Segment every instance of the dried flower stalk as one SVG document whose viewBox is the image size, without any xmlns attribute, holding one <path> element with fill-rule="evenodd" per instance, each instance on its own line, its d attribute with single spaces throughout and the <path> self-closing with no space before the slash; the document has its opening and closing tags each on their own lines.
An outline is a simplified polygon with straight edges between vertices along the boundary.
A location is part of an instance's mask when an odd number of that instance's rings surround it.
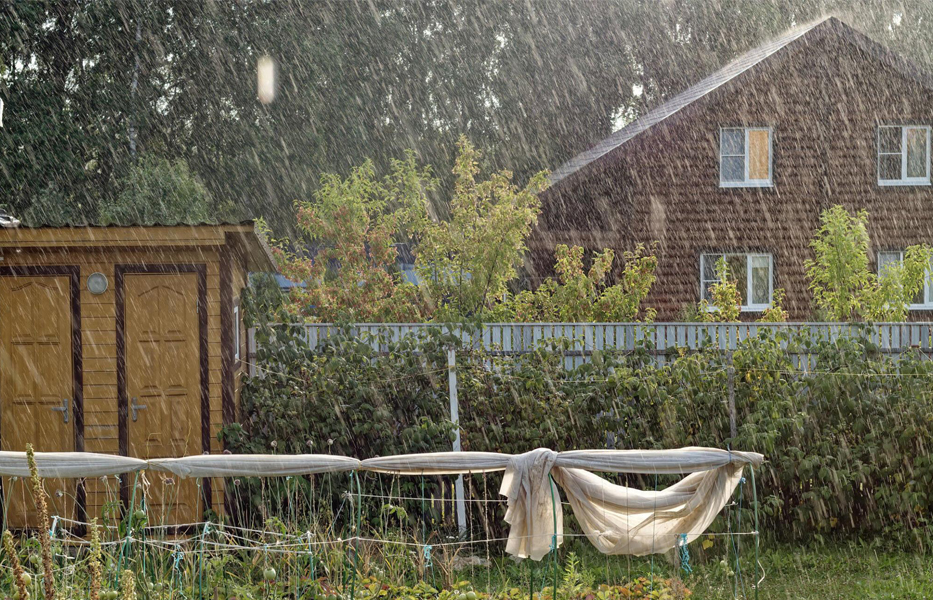
<svg viewBox="0 0 933 600">
<path fill-rule="evenodd" d="M 134 573 L 130 570 L 124 570 L 120 583 L 121 593 L 121 600 L 136 600 L 135 583 Z"/>
<path fill-rule="evenodd" d="M 89 596 L 89 600 L 99 600 L 100 589 L 101 585 L 101 563 L 102 553 L 100 539 L 100 534 L 96 517 L 90 521 L 90 536 L 91 550 L 89 564 L 90 585 Z"/>
<path fill-rule="evenodd" d="M 38 517 L 39 539 L 40 543 L 44 576 L 43 580 L 45 596 L 45 600 L 55 600 L 55 591 L 50 532 L 49 514 L 45 490 L 41 478 L 39 477 L 32 444 L 26 444 L 27 459 L 31 475 L 34 499 L 37 507 Z"/>
<path fill-rule="evenodd" d="M 2 537 L 3 545 L 10 558 L 14 576 L 14 580 L 19 596 L 19 600 L 29 600 L 29 593 L 25 577 L 25 573 L 20 562 L 11 533 L 7 530 L 5 530 Z"/>
</svg>

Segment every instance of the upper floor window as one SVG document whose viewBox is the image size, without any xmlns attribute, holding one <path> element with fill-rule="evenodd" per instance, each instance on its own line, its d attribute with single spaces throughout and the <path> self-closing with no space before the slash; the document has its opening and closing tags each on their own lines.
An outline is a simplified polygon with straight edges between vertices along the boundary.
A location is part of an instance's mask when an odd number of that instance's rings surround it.
<svg viewBox="0 0 933 600">
<path fill-rule="evenodd" d="M 879 126 L 878 131 L 878 184 L 885 186 L 908 185 L 930 185 L 930 150 L 931 128 L 927 126 Z"/>
<path fill-rule="evenodd" d="M 701 278 L 701 297 L 712 303 L 710 286 L 719 281 L 716 265 L 720 258 L 725 257 L 730 276 L 735 278 L 741 299 L 741 310 L 751 312 L 762 311 L 771 305 L 773 290 L 773 262 L 770 254 L 737 253 L 701 254 L 700 260 Z"/>
<path fill-rule="evenodd" d="M 909 308 L 914 309 L 933 309 L 933 264 L 926 274 L 923 287 L 912 300 Z M 885 273 L 885 269 L 890 265 L 898 265 L 903 263 L 904 259 L 904 251 L 881 251 L 877 253 L 878 272 L 879 276 L 883 277 Z"/>
<path fill-rule="evenodd" d="M 767 187 L 772 185 L 772 148 L 770 128 L 753 127 L 749 128 L 742 127 L 738 128 L 722 128 L 720 139 L 720 187 Z"/>
</svg>

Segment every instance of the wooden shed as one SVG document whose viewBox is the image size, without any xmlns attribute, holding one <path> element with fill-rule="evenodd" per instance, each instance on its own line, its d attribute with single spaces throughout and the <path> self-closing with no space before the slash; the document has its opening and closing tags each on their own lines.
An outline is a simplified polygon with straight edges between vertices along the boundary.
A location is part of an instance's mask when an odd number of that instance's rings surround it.
<svg viewBox="0 0 933 600">
<path fill-rule="evenodd" d="M 44 227 L 0 229 L 0 443 L 1 449 L 22 451 L 29 442 L 39 451 L 87 451 L 147 458 L 170 457 L 223 451 L 216 434 L 221 426 L 236 419 L 240 378 L 246 368 L 246 339 L 239 303 L 249 272 L 275 270 L 269 250 L 251 221 L 221 225 Z M 223 510 L 223 480 L 196 482 L 149 474 L 145 482 L 151 522 L 190 523 L 199 521 L 205 509 Z M 83 522 L 128 501 L 128 479 L 89 478 L 84 481 L 48 481 L 53 513 Z M 33 503 L 23 481 L 4 480 L 8 525 L 16 527 L 33 523 Z"/>
</svg>

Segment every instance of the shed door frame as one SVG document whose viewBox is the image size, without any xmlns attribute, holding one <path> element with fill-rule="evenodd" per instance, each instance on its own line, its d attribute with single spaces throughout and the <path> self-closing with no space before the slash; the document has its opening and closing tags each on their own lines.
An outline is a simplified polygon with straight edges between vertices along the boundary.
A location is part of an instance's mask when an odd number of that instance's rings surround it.
<svg viewBox="0 0 933 600">
<path fill-rule="evenodd" d="M 85 448 L 84 432 L 83 371 L 80 288 L 80 267 L 76 265 L 15 265 L 0 267 L 0 277 L 16 277 L 65 276 L 69 278 L 70 288 L 70 312 L 72 324 L 72 369 L 74 436 L 74 447 L 76 452 L 83 452 Z M 77 521 L 86 521 L 86 491 L 83 479 L 77 479 L 75 503 Z M 84 535 L 84 526 L 80 525 L 74 532 L 78 535 Z"/>
<path fill-rule="evenodd" d="M 208 356 L 209 351 L 207 338 L 208 326 L 206 265 L 186 263 L 162 263 L 158 264 L 115 264 L 116 323 L 117 386 L 119 454 L 127 457 L 129 446 L 127 381 L 126 372 L 125 301 L 125 276 L 139 274 L 193 274 L 197 275 L 199 372 L 201 404 L 201 438 L 202 452 L 209 453 L 211 449 L 210 428 L 210 406 Z M 202 499 L 205 511 L 212 507 L 211 479 L 202 480 Z M 123 477 L 121 484 L 121 498 L 125 507 L 130 501 L 129 477 Z"/>
</svg>

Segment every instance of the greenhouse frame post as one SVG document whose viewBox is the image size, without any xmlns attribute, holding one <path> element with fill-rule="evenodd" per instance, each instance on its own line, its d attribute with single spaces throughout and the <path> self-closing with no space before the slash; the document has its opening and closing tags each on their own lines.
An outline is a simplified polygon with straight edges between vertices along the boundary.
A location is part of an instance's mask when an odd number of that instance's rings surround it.
<svg viewBox="0 0 933 600">
<path fill-rule="evenodd" d="M 457 452 L 461 451 L 461 440 L 459 424 L 459 410 L 457 390 L 456 357 L 455 349 L 451 347 L 447 352 L 450 410 L 450 418 L 455 427 L 453 445 L 453 451 Z M 459 475 L 456 480 L 455 487 L 456 506 L 458 529 L 461 536 L 467 532 L 463 475 Z"/>
</svg>

